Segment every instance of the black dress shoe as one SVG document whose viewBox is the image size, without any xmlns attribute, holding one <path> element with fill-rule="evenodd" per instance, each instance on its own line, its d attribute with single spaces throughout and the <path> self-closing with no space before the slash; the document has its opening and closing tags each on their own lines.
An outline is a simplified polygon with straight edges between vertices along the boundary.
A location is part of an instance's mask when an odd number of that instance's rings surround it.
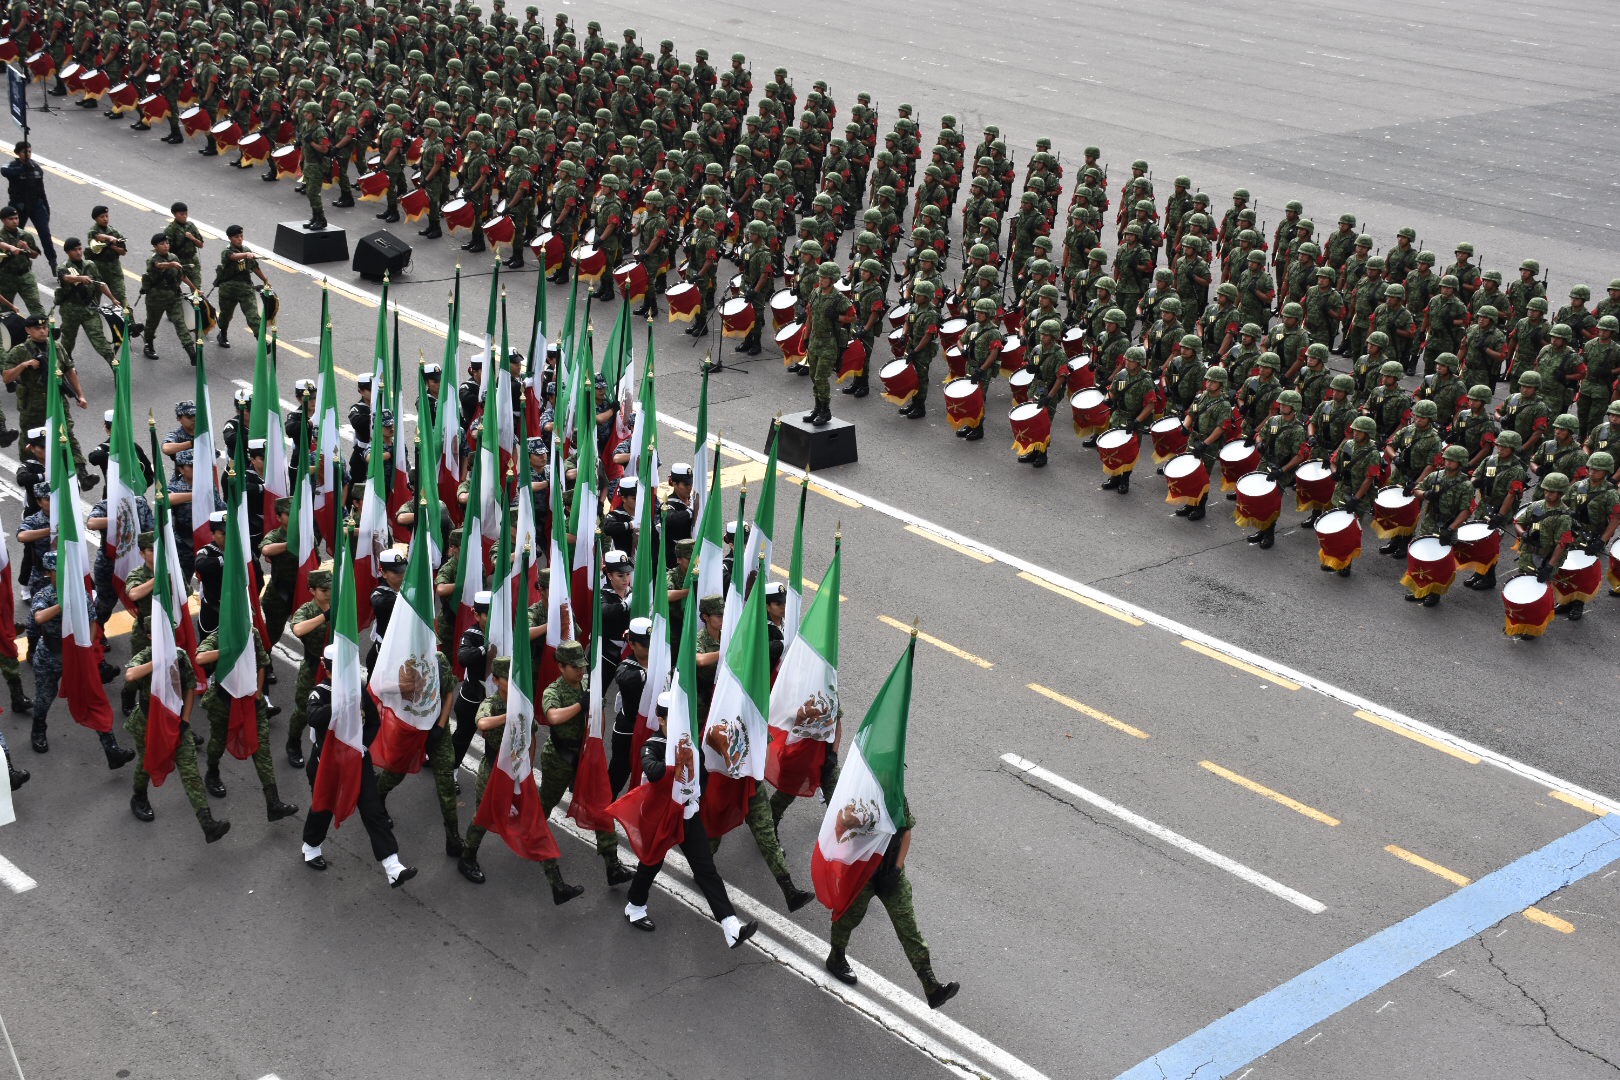
<svg viewBox="0 0 1620 1080">
<path fill-rule="evenodd" d="M 398 223 L 401 219 L 399 212 L 389 212 L 379 217 L 386 223 Z"/>
<path fill-rule="evenodd" d="M 486 880 L 486 876 L 475 859 L 463 856 L 458 862 L 458 870 L 464 878 L 475 884 L 483 884 Z"/>
<path fill-rule="evenodd" d="M 741 925 L 737 938 L 728 947 L 733 949 L 740 946 L 755 934 L 758 928 L 758 924 L 757 920 L 751 920 Z"/>
<path fill-rule="evenodd" d="M 656 927 L 652 919 L 648 916 L 644 916 L 638 919 L 633 919 L 627 913 L 624 917 L 629 925 L 636 929 L 646 932 L 651 932 L 655 931 Z"/>
<path fill-rule="evenodd" d="M 1099 485 L 1100 490 L 1114 490 L 1119 485 L 1119 477 L 1115 476 L 1109 478 Z"/>
<path fill-rule="evenodd" d="M 1421 600 L 1424 607 L 1436 607 L 1440 602 L 1440 598 L 1439 594 L 1431 594 Z"/>
<path fill-rule="evenodd" d="M 135 124 L 130 125 L 131 130 L 143 131 L 150 130 L 150 125 L 141 120 Z"/>
<path fill-rule="evenodd" d="M 978 441 L 984 438 L 983 424 L 967 429 L 964 439 L 966 441 Z"/>
<path fill-rule="evenodd" d="M 852 968 L 845 957 L 836 953 L 829 953 L 824 962 L 824 966 L 829 973 L 847 985 L 857 985 L 857 977 Z"/>
<path fill-rule="evenodd" d="M 1192 507 L 1188 505 L 1181 506 L 1174 512 L 1174 516 L 1181 517 L 1187 517 L 1191 512 Z"/>
<path fill-rule="evenodd" d="M 1424 598 L 1408 592 L 1403 598 L 1404 602 L 1420 603 L 1424 603 Z"/>
<path fill-rule="evenodd" d="M 1266 535 L 1264 531 L 1248 534 L 1245 538 L 1246 542 L 1250 544 L 1258 544 L 1264 539 Z"/>
<path fill-rule="evenodd" d="M 418 871 L 415 867 L 405 866 L 401 871 L 390 883 L 391 888 L 398 888 L 408 881 L 417 876 Z"/>
<path fill-rule="evenodd" d="M 1192 521 L 1202 520 L 1206 515 L 1206 511 L 1202 504 L 1191 509 L 1187 515 L 1187 520 Z"/>
<path fill-rule="evenodd" d="M 419 236 L 428 239 L 436 239 L 444 236 L 442 231 L 437 225 L 423 230 L 419 230 Z"/>
<path fill-rule="evenodd" d="M 304 860 L 304 865 L 309 869 L 315 871 L 322 872 L 327 869 L 329 864 L 323 855 L 318 855 L 313 858 Z"/>
<path fill-rule="evenodd" d="M 1267 529 L 1258 544 L 1258 547 L 1263 550 L 1269 549 L 1274 546 L 1275 536 L 1273 529 Z"/>
<path fill-rule="evenodd" d="M 145 793 L 138 792 L 132 795 L 130 802 L 131 812 L 136 819 L 145 822 L 152 822 L 155 818 L 155 814 Z"/>
</svg>

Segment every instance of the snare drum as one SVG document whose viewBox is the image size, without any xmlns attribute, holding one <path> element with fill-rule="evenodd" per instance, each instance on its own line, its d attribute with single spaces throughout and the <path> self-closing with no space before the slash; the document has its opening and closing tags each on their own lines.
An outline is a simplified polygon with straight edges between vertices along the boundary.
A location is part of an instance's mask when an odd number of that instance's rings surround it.
<svg viewBox="0 0 1620 1080">
<path fill-rule="evenodd" d="M 78 89 L 83 95 L 83 100 L 92 101 L 98 100 L 108 92 L 110 81 L 108 75 L 100 69 L 92 69 L 85 72 L 80 79 Z"/>
<path fill-rule="evenodd" d="M 390 184 L 388 174 L 380 171 L 371 171 L 360 175 L 356 180 L 357 198 L 361 201 L 376 201 L 385 198 L 389 190 Z"/>
<path fill-rule="evenodd" d="M 1272 527 L 1279 517 L 1282 504 L 1282 488 L 1264 473 L 1256 471 L 1245 474 L 1238 479 L 1235 488 L 1237 497 L 1234 512 L 1234 521 L 1241 528 L 1263 531 Z"/>
<path fill-rule="evenodd" d="M 190 137 L 210 130 L 213 126 L 211 118 L 207 111 L 200 106 L 194 106 L 182 111 L 179 118 L 182 129 L 186 136 Z"/>
<path fill-rule="evenodd" d="M 1412 535 L 1421 513 L 1422 502 L 1414 496 L 1407 496 L 1400 486 L 1392 485 L 1380 489 L 1373 499 L 1372 529 L 1381 538 L 1386 540 Z"/>
<path fill-rule="evenodd" d="M 1061 345 L 1066 356 L 1072 360 L 1078 358 L 1086 351 L 1085 340 L 1085 329 L 1080 326 L 1074 326 L 1065 330 L 1061 339 Z"/>
<path fill-rule="evenodd" d="M 1021 308 L 1015 307 L 1011 308 L 1004 308 L 997 313 L 1007 334 L 1011 335 L 1020 333 L 1022 328 L 1023 313 Z"/>
<path fill-rule="evenodd" d="M 868 352 L 863 340 L 854 337 L 841 353 L 839 368 L 836 381 L 841 385 L 852 379 L 865 376 L 867 366 Z"/>
<path fill-rule="evenodd" d="M 588 243 L 584 243 L 577 246 L 572 253 L 576 268 L 576 275 L 580 281 L 596 284 L 607 271 L 606 252 Z"/>
<path fill-rule="evenodd" d="M 1138 435 L 1123 428 L 1113 428 L 1102 432 L 1097 437 L 1096 446 L 1105 474 L 1111 477 L 1128 474 L 1133 470 L 1140 453 L 1141 440 Z"/>
<path fill-rule="evenodd" d="M 957 378 L 946 384 L 943 393 L 946 406 L 947 421 L 953 430 L 978 427 L 982 423 L 985 406 L 985 386 L 973 380 L 964 378 Z"/>
<path fill-rule="evenodd" d="M 916 394 L 919 387 L 919 382 L 916 368 L 904 359 L 890 361 L 880 370 L 880 380 L 883 386 L 882 396 L 893 404 L 903 407 L 908 406 Z"/>
<path fill-rule="evenodd" d="M 1357 516 L 1346 510 L 1332 510 L 1325 513 L 1318 519 L 1315 529 L 1319 544 L 1319 558 L 1323 567 L 1340 572 L 1346 572 L 1362 550 L 1362 530 Z"/>
<path fill-rule="evenodd" d="M 1183 453 L 1169 460 L 1164 467 L 1163 474 L 1167 483 L 1167 495 L 1166 502 L 1173 505 L 1194 506 L 1206 497 L 1210 487 L 1208 470 L 1198 455 Z"/>
<path fill-rule="evenodd" d="M 1558 604 L 1591 601 L 1602 586 L 1603 572 L 1599 558 L 1578 548 L 1567 551 L 1560 567 L 1551 583 Z"/>
<path fill-rule="evenodd" d="M 683 282 L 670 287 L 666 295 L 668 307 L 668 322 L 693 322 L 698 315 L 701 305 L 701 296 L 696 286 L 688 282 Z"/>
<path fill-rule="evenodd" d="M 742 279 L 741 273 L 731 276 L 727 286 L 727 299 L 743 296 Z"/>
<path fill-rule="evenodd" d="M 892 356 L 903 360 L 907 353 L 907 331 L 904 326 L 891 330 L 888 336 L 888 342 Z"/>
<path fill-rule="evenodd" d="M 270 154 L 277 177 L 300 174 L 302 166 L 302 157 L 301 150 L 295 145 L 280 146 Z M 423 204 L 422 211 L 426 211 L 426 192 L 422 191 Z"/>
<path fill-rule="evenodd" d="M 1009 423 L 1013 436 L 1012 450 L 1019 456 L 1047 451 L 1050 443 L 1051 414 L 1043 407 L 1033 402 L 1026 402 L 1014 406 L 1009 415 Z"/>
<path fill-rule="evenodd" d="M 1453 548 L 1459 570 L 1468 570 L 1481 575 L 1488 573 L 1495 567 L 1499 559 L 1502 533 L 1485 522 L 1467 522 L 1456 530 L 1456 538 Z"/>
<path fill-rule="evenodd" d="M 1079 355 L 1069 359 L 1066 366 L 1066 388 L 1071 394 L 1095 386 L 1095 380 L 1089 355 Z"/>
<path fill-rule="evenodd" d="M 426 188 L 418 187 L 404 192 L 399 199 L 399 208 L 406 221 L 414 223 L 426 215 L 430 207 L 430 197 Z M 489 225 L 500 219 L 494 219 L 485 226 L 487 237 Z M 288 148 L 284 147 L 274 152 L 278 155 Z"/>
<path fill-rule="evenodd" d="M 1011 398 L 1015 404 L 1022 404 L 1029 401 L 1033 385 L 1035 373 L 1032 369 L 1025 368 L 1014 373 L 1009 378 L 1008 382 Z"/>
<path fill-rule="evenodd" d="M 1444 544 L 1435 536 L 1422 536 L 1411 541 L 1407 549 L 1407 567 L 1400 583 L 1409 589 L 1413 596 L 1419 598 L 1444 595 L 1449 589 L 1455 577 L 1458 567 L 1452 546 Z"/>
<path fill-rule="evenodd" d="M 947 383 L 952 380 L 964 378 L 967 373 L 967 363 L 966 358 L 959 344 L 950 347 L 945 350 L 944 354 L 948 370 Z"/>
<path fill-rule="evenodd" d="M 791 368 L 803 360 L 807 352 L 806 341 L 807 324 L 794 322 L 779 330 L 774 337 L 777 345 L 782 352 L 784 367 Z"/>
<path fill-rule="evenodd" d="M 726 338 L 743 338 L 753 331 L 755 323 L 755 315 L 753 307 L 745 297 L 735 297 L 725 301 L 720 308 L 722 327 L 722 336 Z"/>
<path fill-rule="evenodd" d="M 529 245 L 531 251 L 540 262 L 543 271 L 554 272 L 568 266 L 565 240 L 549 230 L 538 235 Z"/>
<path fill-rule="evenodd" d="M 780 289 L 770 299 L 770 305 L 773 329 L 778 330 L 795 321 L 797 298 L 796 294 L 790 289 Z"/>
<path fill-rule="evenodd" d="M 487 243 L 494 247 L 499 247 L 512 244 L 515 239 L 515 224 L 509 216 L 503 215 L 498 215 L 485 222 L 482 227 Z M 401 199 L 401 206 L 404 206 L 405 200 Z"/>
<path fill-rule="evenodd" d="M 1185 451 L 1189 441 L 1187 430 L 1179 417 L 1168 416 L 1153 423 L 1149 430 L 1153 445 L 1153 456 L 1156 464 L 1161 464 Z"/>
<path fill-rule="evenodd" d="M 69 61 L 61 68 L 60 77 L 61 81 L 70 92 L 76 92 L 79 85 L 79 80 L 84 69 L 82 65 L 73 61 Z"/>
<path fill-rule="evenodd" d="M 35 52 L 28 56 L 24 65 L 35 79 L 42 80 L 51 76 L 56 70 L 54 59 L 48 51 L 41 50 Z"/>
<path fill-rule="evenodd" d="M 1332 508 L 1335 486 L 1335 482 L 1332 469 L 1323 461 L 1311 460 L 1303 463 L 1296 469 L 1294 478 L 1296 509 L 1303 513 L 1311 513 Z"/>
<path fill-rule="evenodd" d="M 1555 603 L 1552 590 L 1548 584 L 1538 581 L 1534 575 L 1525 574 L 1513 578 L 1504 585 L 1502 595 L 1504 610 L 1504 633 L 1509 637 L 1526 638 L 1542 636 L 1554 618 Z"/>
<path fill-rule="evenodd" d="M 968 325 L 967 320 L 960 318 L 951 318 L 941 323 L 939 327 L 939 337 L 942 347 L 947 350 L 958 345 Z"/>
<path fill-rule="evenodd" d="M 152 94 L 141 98 L 137 105 L 144 121 L 148 123 L 165 120 L 170 116 L 170 109 L 167 99 L 160 95 Z"/>
<path fill-rule="evenodd" d="M 1016 334 L 1010 334 L 1004 338 L 1000 356 L 1001 369 L 1003 373 L 1013 373 L 1022 369 L 1025 364 L 1025 346 L 1021 338 Z"/>
<path fill-rule="evenodd" d="M 211 129 L 210 133 L 218 149 L 223 150 L 234 149 L 240 142 L 242 134 L 240 126 L 233 120 L 227 119 L 214 124 Z"/>
<path fill-rule="evenodd" d="M 1259 446 L 1237 438 L 1224 444 L 1219 452 L 1222 491 L 1228 493 L 1235 491 L 1238 479 L 1255 470 L 1260 462 Z"/>
<path fill-rule="evenodd" d="M 887 312 L 885 317 L 892 329 L 905 327 L 912 305 L 908 303 L 902 303 Z"/>
<path fill-rule="evenodd" d="M 445 228 L 452 233 L 473 228 L 476 224 L 476 207 L 470 202 L 464 199 L 449 200 L 443 204 L 441 214 Z"/>
<path fill-rule="evenodd" d="M 1102 390 L 1093 387 L 1075 393 L 1070 397 L 1071 410 L 1075 434 L 1081 438 L 1088 438 L 1107 427 L 1112 411 Z"/>
<path fill-rule="evenodd" d="M 645 296 L 649 285 L 649 277 L 643 264 L 637 260 L 629 260 L 614 268 L 612 275 L 616 286 L 632 301 L 640 300 Z"/>
<path fill-rule="evenodd" d="M 11 63 L 18 59 L 21 50 L 16 40 L 8 36 L 0 36 L 0 63 Z"/>
<path fill-rule="evenodd" d="M 268 138 L 263 133 L 255 132 L 242 137 L 238 145 L 242 160 L 244 164 L 254 164 L 265 161 L 269 156 L 271 148 Z"/>
<path fill-rule="evenodd" d="M 108 90 L 107 95 L 116 109 L 123 110 L 135 107 L 141 95 L 137 87 L 125 81 L 115 85 Z"/>
</svg>

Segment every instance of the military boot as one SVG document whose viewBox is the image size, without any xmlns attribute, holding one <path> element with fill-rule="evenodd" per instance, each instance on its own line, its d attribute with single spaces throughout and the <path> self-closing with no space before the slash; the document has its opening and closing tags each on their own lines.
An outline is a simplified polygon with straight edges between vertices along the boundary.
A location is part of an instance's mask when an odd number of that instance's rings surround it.
<svg viewBox="0 0 1620 1080">
<path fill-rule="evenodd" d="M 959 983 L 955 982 L 941 984 L 934 975 L 930 964 L 925 963 L 918 969 L 917 973 L 922 984 L 929 1007 L 937 1010 L 956 995 L 960 988 Z"/>
<path fill-rule="evenodd" d="M 289 817 L 298 813 L 300 809 L 295 805 L 281 801 L 276 786 L 273 784 L 265 790 L 265 796 L 267 812 L 267 820 L 273 822 Z"/>
<path fill-rule="evenodd" d="M 206 843 L 211 844 L 223 837 L 231 828 L 229 820 L 217 820 L 212 817 L 211 812 L 207 807 L 197 811 L 197 817 L 205 837 Z"/>
<path fill-rule="evenodd" d="M 27 696 L 20 678 L 15 675 L 6 680 L 10 694 L 10 706 L 12 711 L 17 714 L 32 713 L 32 699 Z"/>
<path fill-rule="evenodd" d="M 788 911 L 793 912 L 799 910 L 816 898 L 814 893 L 797 887 L 788 873 L 776 878 L 777 883 L 783 894 Z"/>
<path fill-rule="evenodd" d="M 824 962 L 824 966 L 829 973 L 847 985 L 855 985 L 858 981 L 856 975 L 848 962 L 845 950 L 836 946 L 832 946 Z"/>
</svg>

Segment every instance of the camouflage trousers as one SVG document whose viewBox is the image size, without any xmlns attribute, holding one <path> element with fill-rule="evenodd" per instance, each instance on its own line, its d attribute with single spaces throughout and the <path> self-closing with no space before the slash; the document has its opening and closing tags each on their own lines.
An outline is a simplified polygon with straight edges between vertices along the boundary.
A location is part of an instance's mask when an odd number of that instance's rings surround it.
<svg viewBox="0 0 1620 1080">
<path fill-rule="evenodd" d="M 746 823 L 772 876 L 779 882 L 791 877 L 776 829 L 776 818 L 780 815 L 773 812 L 773 798 L 767 795 L 765 784 L 758 784 L 749 803 Z M 722 837 L 711 837 L 710 842 L 711 851 L 718 851 Z"/>
<path fill-rule="evenodd" d="M 146 295 L 146 317 L 143 338 L 145 344 L 149 346 L 154 344 L 161 319 L 167 318 L 174 328 L 183 347 L 188 353 L 194 350 L 195 340 L 192 331 L 193 316 L 188 304 L 178 293 L 148 291 Z"/>
<path fill-rule="evenodd" d="M 290 747 L 300 746 L 307 726 L 307 709 L 308 699 L 315 685 L 315 668 L 301 664 L 295 681 L 293 709 L 290 716 L 286 745 Z"/>
<path fill-rule="evenodd" d="M 548 743 L 540 752 L 542 775 L 541 788 L 543 806 L 547 817 L 572 781 L 573 772 Z M 486 749 L 480 765 L 474 806 L 480 805 L 492 768 L 496 750 L 486 744 Z M 474 859 L 487 830 L 476 824 L 470 825 L 464 842 L 463 859 Z M 598 851 L 605 859 L 617 860 L 617 835 L 611 832 L 598 832 L 596 836 Z M 541 865 L 548 882 L 554 887 L 562 887 L 564 883 L 557 860 L 544 860 Z M 554 783 L 549 792 L 546 783 L 546 776 L 562 776 L 565 770 L 567 775 Z M 555 761 L 548 763 L 546 756 L 549 752 Z"/>
<path fill-rule="evenodd" d="M 219 286 L 218 328 L 222 333 L 226 332 L 234 314 L 239 309 L 246 324 L 256 339 L 260 331 L 260 313 L 257 293 L 251 285 L 238 282 L 229 282 Z"/>
<path fill-rule="evenodd" d="M 812 347 L 807 358 L 811 373 L 814 400 L 817 405 L 830 403 L 831 378 L 836 373 L 839 357 L 837 351 L 831 348 Z"/>
<path fill-rule="evenodd" d="M 70 355 L 76 343 L 81 329 L 96 353 L 111 365 L 115 356 L 115 351 L 105 332 L 104 325 L 100 312 L 92 306 L 77 304 L 64 304 L 58 309 L 61 329 L 60 340 Z"/>
<path fill-rule="evenodd" d="M 429 734 L 427 753 L 444 824 L 448 835 L 460 836 L 455 784 L 456 762 L 451 738 L 445 728 L 436 728 Z M 380 770 L 377 784 L 379 796 L 385 797 L 405 779 L 406 774 Z"/>
<path fill-rule="evenodd" d="M 1610 400 L 1608 392 L 1602 391 L 1590 392 L 1583 388 L 1576 403 L 1580 432 L 1583 437 L 1605 421 L 1606 410 Z"/>
<path fill-rule="evenodd" d="M 203 705 L 208 717 L 210 728 L 207 749 L 207 772 L 216 774 L 225 752 L 231 710 L 229 697 L 222 692 L 211 691 L 203 697 Z M 277 784 L 270 747 L 268 715 L 264 705 L 264 699 L 259 697 L 256 710 L 258 746 L 252 758 L 259 781 L 268 799 L 275 793 Z"/>
<path fill-rule="evenodd" d="M 175 754 L 175 772 L 192 807 L 199 814 L 208 810 L 209 806 L 198 765 L 195 742 L 191 735 L 189 724 L 182 724 Z M 133 737 L 135 754 L 133 784 L 134 794 L 146 795 L 150 778 L 144 764 L 147 717 L 144 708 L 136 707 L 125 726 Z"/>
<path fill-rule="evenodd" d="M 843 915 L 832 923 L 831 946 L 838 951 L 846 950 L 853 932 L 863 920 L 875 894 L 886 910 L 908 960 L 914 970 L 920 974 L 930 966 L 930 952 L 918 926 L 914 907 L 912 890 L 905 872 L 902 868 L 898 873 L 896 884 L 884 895 L 878 895 L 870 882 Z"/>
</svg>

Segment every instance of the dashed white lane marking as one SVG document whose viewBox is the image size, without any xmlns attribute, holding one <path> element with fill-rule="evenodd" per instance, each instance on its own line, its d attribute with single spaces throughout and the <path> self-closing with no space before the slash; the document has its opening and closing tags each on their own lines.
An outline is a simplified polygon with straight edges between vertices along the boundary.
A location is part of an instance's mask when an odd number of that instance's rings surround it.
<svg viewBox="0 0 1620 1080">
<path fill-rule="evenodd" d="M 0 856 L 0 881 L 13 892 L 18 894 L 29 891 L 37 887 L 38 882 L 5 857 Z"/>
</svg>

